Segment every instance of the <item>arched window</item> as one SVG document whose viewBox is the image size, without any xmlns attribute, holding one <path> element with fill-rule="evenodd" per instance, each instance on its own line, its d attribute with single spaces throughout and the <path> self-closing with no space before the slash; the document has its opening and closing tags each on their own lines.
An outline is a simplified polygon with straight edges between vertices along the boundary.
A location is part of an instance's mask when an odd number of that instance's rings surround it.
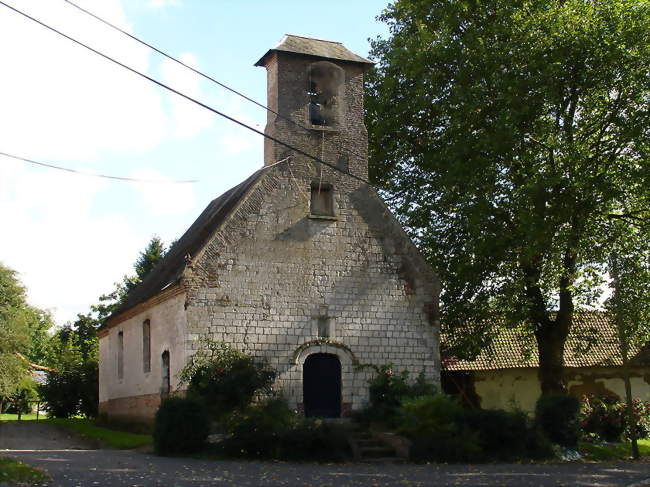
<svg viewBox="0 0 650 487">
<path fill-rule="evenodd" d="M 143 356 L 143 372 L 148 374 L 151 370 L 151 343 L 150 324 L 150 320 L 148 319 L 143 322 L 142 327 L 142 334 Z"/>
<path fill-rule="evenodd" d="M 340 67 L 330 62 L 324 61 L 320 61 L 311 64 L 308 69 L 308 86 L 307 91 L 309 98 L 309 119 L 312 125 L 319 126 L 328 126 L 332 127 L 338 124 L 339 120 L 339 114 L 341 107 L 341 91 L 344 81 L 344 72 Z"/>
</svg>

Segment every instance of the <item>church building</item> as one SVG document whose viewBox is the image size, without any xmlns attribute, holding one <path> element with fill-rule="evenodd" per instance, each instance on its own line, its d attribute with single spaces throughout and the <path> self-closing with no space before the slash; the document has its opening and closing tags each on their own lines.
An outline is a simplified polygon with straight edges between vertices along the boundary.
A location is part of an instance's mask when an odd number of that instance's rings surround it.
<svg viewBox="0 0 650 487">
<path fill-rule="evenodd" d="M 423 372 L 430 382 L 440 384 L 438 278 L 368 181 L 367 132 L 364 125 L 363 76 L 373 63 L 349 51 L 340 43 L 288 35 L 255 64 L 267 69 L 269 110 L 264 144 L 264 166 L 244 181 L 212 201 L 192 225 L 98 332 L 100 355 L 100 415 L 111 421 L 151 422 L 162 397 L 182 389 L 177 376 L 206 335 L 265 361 L 278 372 L 275 389 L 283 393 L 291 406 L 309 416 L 342 417 L 364 407 L 368 401 L 368 380 L 376 373 L 372 367 L 391 363 L 397 371 Z"/>
</svg>

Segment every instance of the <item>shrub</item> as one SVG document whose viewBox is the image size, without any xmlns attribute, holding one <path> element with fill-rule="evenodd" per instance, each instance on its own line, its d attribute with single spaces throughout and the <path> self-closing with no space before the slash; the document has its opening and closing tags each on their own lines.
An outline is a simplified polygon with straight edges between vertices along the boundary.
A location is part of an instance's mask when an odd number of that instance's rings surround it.
<svg viewBox="0 0 650 487">
<path fill-rule="evenodd" d="M 629 439 L 631 435 L 631 427 L 628 423 L 627 416 L 627 404 L 614 394 L 604 395 L 587 395 L 583 397 L 580 412 L 580 424 L 583 434 L 587 438 L 592 437 L 599 440 L 612 442 L 618 441 L 623 433 Z M 633 413 L 637 438 L 646 438 L 650 432 L 650 402 L 644 402 L 638 399 L 633 399 Z"/>
<path fill-rule="evenodd" d="M 83 358 L 79 348 L 70 339 L 61 342 L 57 340 L 51 352 L 50 360 L 53 370 L 46 372 L 46 382 L 39 385 L 39 395 L 45 403 L 43 408 L 52 416 L 58 418 L 67 418 L 78 414 L 83 380 Z"/>
<path fill-rule="evenodd" d="M 619 401 L 618 397 L 614 395 L 588 395 L 583 398 L 580 410 L 580 423 L 583 433 L 592 434 L 598 439 L 611 442 L 617 441 L 625 430 L 625 404 Z"/>
<path fill-rule="evenodd" d="M 576 447 L 578 439 L 578 423 L 577 419 L 580 405 L 578 400 L 573 396 L 561 394 L 552 394 L 548 395 L 544 395 L 537 401 L 536 408 L 536 422 L 549 440 L 562 446 L 569 447 Z"/>
<path fill-rule="evenodd" d="M 235 410 L 241 411 L 248 407 L 256 395 L 270 392 L 277 373 L 264 363 L 255 360 L 250 356 L 232 348 L 226 344 L 203 339 L 201 348 L 190 360 L 180 375 L 181 381 L 188 385 L 187 390 L 188 396 L 200 398 L 207 404 L 211 418 L 219 421 Z"/>
<path fill-rule="evenodd" d="M 235 411 L 228 419 L 230 435 L 222 444 L 222 448 L 227 455 L 254 458 L 281 458 L 281 438 L 283 433 L 292 427 L 295 420 L 295 413 L 290 410 L 285 399 L 281 398 L 269 398 L 256 405 L 250 407 L 243 411 Z"/>
<path fill-rule="evenodd" d="M 464 413 L 460 405 L 452 398 L 443 394 L 430 395 L 404 401 L 399 411 L 399 426 L 398 431 L 408 437 L 413 443 L 411 450 L 411 459 L 418 461 L 430 460 L 454 462 L 461 461 L 478 461 L 484 457 L 484 453 L 479 443 L 479 434 L 470 430 L 463 422 Z"/>
<path fill-rule="evenodd" d="M 351 457 L 351 453 L 345 430 L 339 425 L 328 423 L 321 420 L 303 420 L 294 425 L 294 427 L 284 432 L 281 438 L 283 460 L 299 461 L 342 462 Z"/>
<path fill-rule="evenodd" d="M 512 412 L 501 410 L 478 410 L 465 410 L 463 418 L 464 422 L 470 429 L 478 434 L 480 446 L 485 453 L 486 458 L 505 461 L 523 458 L 544 458 L 552 456 L 552 450 L 548 442 L 530 422 L 524 412 Z"/>
<path fill-rule="evenodd" d="M 193 453 L 198 451 L 203 447 L 209 431 L 209 419 L 205 408 L 201 402 L 191 398 L 172 397 L 163 401 L 155 416 L 153 440 L 156 454 L 163 456 L 177 454 Z"/>
<path fill-rule="evenodd" d="M 435 386 L 427 382 L 423 373 L 420 373 L 413 384 L 409 383 L 409 371 L 396 372 L 390 363 L 377 368 L 377 373 L 369 382 L 369 392 L 370 406 L 358 416 L 362 422 L 379 422 L 394 426 L 398 410 L 405 400 L 428 395 L 433 395 L 437 392 Z"/>
<path fill-rule="evenodd" d="M 230 433 L 227 439 L 221 443 L 222 452 L 229 456 L 235 457 L 277 459 L 299 461 L 342 461 L 350 456 L 346 433 L 340 426 L 317 420 L 301 419 L 289 408 L 284 398 L 270 398 L 243 411 L 234 412 L 228 420 Z"/>
</svg>

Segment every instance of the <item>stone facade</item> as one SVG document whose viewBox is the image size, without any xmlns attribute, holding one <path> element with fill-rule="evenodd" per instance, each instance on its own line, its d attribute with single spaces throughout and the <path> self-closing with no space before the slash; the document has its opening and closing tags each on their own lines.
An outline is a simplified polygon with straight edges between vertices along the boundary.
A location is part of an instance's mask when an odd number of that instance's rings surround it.
<svg viewBox="0 0 650 487">
<path fill-rule="evenodd" d="M 270 113 L 266 132 L 307 153 L 318 156 L 341 170 L 335 170 L 268 139 L 265 146 L 265 167 L 216 227 L 209 230 L 209 237 L 194 255 L 187 255 L 184 270 L 172 289 L 178 289 L 175 295 L 160 303 L 155 296 L 112 318 L 100 335 L 101 410 L 110 416 L 126 415 L 136 402 L 144 415 L 151 415 L 150 396 L 160 384 L 160 368 L 153 367 L 164 348 L 172 356 L 172 391 L 178 387 L 176 374 L 206 335 L 267 361 L 278 373 L 276 388 L 282 391 L 295 409 L 303 410 L 303 365 L 312 354 L 326 354 L 340 361 L 341 415 L 363 407 L 368 401 L 368 382 L 374 367 L 392 362 L 397 370 L 422 371 L 432 383 L 440 383 L 438 300 L 439 288 L 437 278 L 372 187 L 363 181 L 367 176 L 367 136 L 363 121 L 363 63 L 328 58 L 336 77 L 343 72 L 333 98 L 334 121 L 323 127 L 311 124 L 308 111 L 310 66 L 323 58 L 297 53 L 271 50 L 260 62 L 269 72 L 269 107 L 296 124 Z M 122 384 L 115 380 L 115 363 L 118 330 L 123 330 L 125 343 L 139 343 L 137 335 L 145 319 L 151 319 L 152 375 L 157 377 L 149 387 L 141 371 L 126 374 Z M 324 187 L 331 198 L 331 214 L 314 214 L 313 201 Z M 124 363 L 137 369 L 143 352 L 132 346 Z M 164 337 L 165 345 L 156 342 L 157 333 Z"/>
</svg>

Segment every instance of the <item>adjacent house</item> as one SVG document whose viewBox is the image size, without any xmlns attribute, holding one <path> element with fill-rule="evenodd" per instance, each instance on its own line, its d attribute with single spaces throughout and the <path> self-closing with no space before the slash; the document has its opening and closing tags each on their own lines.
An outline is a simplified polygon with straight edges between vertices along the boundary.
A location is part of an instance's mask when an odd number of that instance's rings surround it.
<svg viewBox="0 0 650 487">
<path fill-rule="evenodd" d="M 267 69 L 269 110 L 266 133 L 277 140 L 264 140 L 264 166 L 237 186 L 214 199 L 143 282 L 131 292 L 99 332 L 100 366 L 100 414 L 111 420 L 150 422 L 163 396 L 182 389 L 177 375 L 205 335 L 265 360 L 279 372 L 276 387 L 282 390 L 292 406 L 310 416 L 343 417 L 367 404 L 367 382 L 373 370 L 363 365 L 393 364 L 397 370 L 423 371 L 430 381 L 439 384 L 439 280 L 372 187 L 368 185 L 367 134 L 363 117 L 363 74 L 372 64 L 336 42 L 287 35 L 255 64 Z M 324 165 L 304 155 L 314 155 L 330 165 Z"/>
<path fill-rule="evenodd" d="M 538 372 L 539 363 L 535 341 L 533 335 L 519 333 L 513 330 L 503 330 L 495 338 L 491 346 L 483 350 L 475 360 L 458 360 L 452 356 L 443 354 L 442 367 L 442 386 L 444 391 L 459 396 L 463 403 L 488 409 L 519 409 L 529 412 L 534 411 L 535 404 L 541 393 Z M 569 393 L 578 397 L 588 394 L 614 393 L 621 398 L 625 398 L 622 364 L 615 325 L 605 313 L 584 313 L 575 316 L 574 323 L 566 345 L 564 357 L 564 377 Z M 650 401 L 650 347 L 637 348 L 631 349 L 631 381 L 633 396 Z"/>
</svg>

